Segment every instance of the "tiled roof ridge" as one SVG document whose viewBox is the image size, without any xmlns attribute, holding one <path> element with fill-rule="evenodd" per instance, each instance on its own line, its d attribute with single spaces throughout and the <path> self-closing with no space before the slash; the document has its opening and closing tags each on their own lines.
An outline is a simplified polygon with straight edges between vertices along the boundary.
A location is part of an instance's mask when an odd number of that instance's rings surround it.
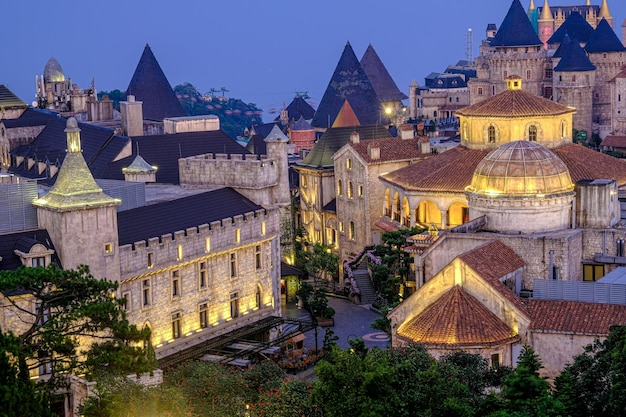
<svg viewBox="0 0 626 417">
<path fill-rule="evenodd" d="M 481 102 L 466 107 L 457 111 L 457 115 L 480 117 L 526 117 L 541 116 L 560 115 L 575 112 L 575 109 L 530 93 L 521 89 L 516 90 L 507 90 Z"/>
</svg>

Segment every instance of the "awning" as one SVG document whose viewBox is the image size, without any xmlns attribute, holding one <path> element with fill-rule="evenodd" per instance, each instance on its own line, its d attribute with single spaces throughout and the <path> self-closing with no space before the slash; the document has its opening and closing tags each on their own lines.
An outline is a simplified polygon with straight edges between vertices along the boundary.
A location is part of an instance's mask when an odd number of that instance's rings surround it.
<svg viewBox="0 0 626 417">
<path fill-rule="evenodd" d="M 297 333 L 289 339 L 286 340 L 287 343 L 297 343 L 306 339 L 306 336 L 302 333 Z"/>
<path fill-rule="evenodd" d="M 384 220 L 385 219 L 380 219 L 374 223 L 376 224 L 374 225 L 385 231 L 395 231 L 399 230 L 399 226 L 397 225 Z"/>
</svg>

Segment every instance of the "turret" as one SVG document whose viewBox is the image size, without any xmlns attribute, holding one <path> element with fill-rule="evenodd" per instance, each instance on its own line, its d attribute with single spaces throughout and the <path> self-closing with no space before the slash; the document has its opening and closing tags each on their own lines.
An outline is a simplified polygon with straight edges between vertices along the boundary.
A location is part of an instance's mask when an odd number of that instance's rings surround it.
<svg viewBox="0 0 626 417">
<path fill-rule="evenodd" d="M 117 213 L 116 208 L 122 201 L 106 195 L 96 183 L 82 155 L 80 132 L 76 119 L 69 118 L 66 125 L 67 151 L 55 183 L 48 193 L 33 202 L 37 209 L 39 226 L 47 230 L 55 246 L 63 268 L 73 269 L 87 261 L 92 275 L 97 278 L 105 278 L 118 281 L 120 275 L 118 249 Z"/>
<path fill-rule="evenodd" d="M 604 18 L 609 24 L 611 27 L 613 19 L 610 12 L 608 5 L 607 0 L 603 0 L 598 15 L 598 21 L 600 21 Z"/>
<path fill-rule="evenodd" d="M 538 35 L 540 39 L 544 45 L 544 49 L 547 49 L 548 46 L 547 41 L 550 39 L 554 32 L 554 19 L 549 5 L 547 0 L 545 0 L 544 3 L 541 14 L 538 19 Z"/>
</svg>

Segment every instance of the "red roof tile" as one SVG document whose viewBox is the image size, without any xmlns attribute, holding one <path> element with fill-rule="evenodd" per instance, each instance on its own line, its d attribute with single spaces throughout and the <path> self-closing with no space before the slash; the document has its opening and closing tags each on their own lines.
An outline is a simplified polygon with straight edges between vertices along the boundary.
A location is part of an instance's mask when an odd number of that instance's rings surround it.
<svg viewBox="0 0 626 417">
<path fill-rule="evenodd" d="M 398 335 L 421 344 L 451 347 L 474 346 L 495 346 L 513 341 L 519 337 L 501 320 L 474 297 L 469 294 L 460 286 L 455 286 L 445 293 L 436 301 L 420 314 L 409 321 L 398 330 Z"/>
<path fill-rule="evenodd" d="M 570 172 L 570 176 L 574 182 L 581 180 L 606 179 L 612 179 L 617 181 L 618 186 L 626 185 L 626 160 L 616 158 L 593 150 L 577 144 L 568 144 L 552 149 L 567 166 Z"/>
<path fill-rule="evenodd" d="M 361 141 L 358 143 L 350 143 L 350 145 L 363 159 L 369 163 L 375 163 L 397 161 L 404 161 L 429 158 L 436 155 L 430 153 L 424 154 L 420 152 L 419 145 L 421 137 L 417 137 L 412 139 L 404 139 L 390 137 L 392 138 L 384 138 L 367 141 Z M 378 147 L 380 150 L 380 159 L 370 159 L 368 149 L 369 147 L 374 148 Z"/>
<path fill-rule="evenodd" d="M 597 335 L 608 335 L 610 325 L 626 325 L 626 305 L 605 304 L 555 300 L 547 300 L 529 299 L 528 305 L 532 318 L 530 329 L 539 331 L 568 332 Z"/>
<path fill-rule="evenodd" d="M 612 147 L 619 147 L 623 148 L 626 147 L 626 136 L 608 136 L 601 142 L 600 146 L 605 147 L 603 146 Z"/>
<path fill-rule="evenodd" d="M 476 117 L 522 117 L 545 116 L 558 115 L 570 113 L 576 113 L 575 109 L 553 101 L 535 95 L 520 89 L 518 90 L 507 90 L 488 99 L 457 111 L 457 115 Z"/>
<path fill-rule="evenodd" d="M 525 263 L 513 250 L 499 240 L 495 240 L 487 243 L 459 256 L 462 261 L 484 279 L 503 296 L 523 312 L 527 313 L 527 307 L 516 294 L 499 280 L 504 276 L 524 267 Z"/>
<path fill-rule="evenodd" d="M 470 184 L 475 168 L 479 163 L 490 151 L 472 150 L 462 146 L 458 146 L 440 154 L 436 155 L 423 161 L 384 175 L 383 178 L 407 190 L 416 191 L 436 191 L 463 192 L 466 186 Z"/>
<path fill-rule="evenodd" d="M 345 100 L 332 126 L 333 128 L 355 126 L 359 126 L 360 123 L 354 111 L 349 102 Z"/>
</svg>

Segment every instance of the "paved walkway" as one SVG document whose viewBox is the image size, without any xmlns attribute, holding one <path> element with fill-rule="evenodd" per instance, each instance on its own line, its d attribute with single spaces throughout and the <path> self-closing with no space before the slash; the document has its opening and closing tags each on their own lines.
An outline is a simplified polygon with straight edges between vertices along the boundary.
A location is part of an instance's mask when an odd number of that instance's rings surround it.
<svg viewBox="0 0 626 417">
<path fill-rule="evenodd" d="M 349 340 L 355 338 L 359 338 L 363 339 L 366 345 L 371 348 L 375 347 L 384 348 L 388 347 L 388 338 L 385 333 L 371 328 L 371 323 L 381 315 L 370 309 L 368 305 L 357 305 L 340 298 L 328 297 L 329 306 L 335 309 L 334 326 L 330 328 L 338 338 L 336 342 L 339 347 L 344 349 L 349 347 Z M 300 317 L 309 318 L 307 311 L 297 308 L 294 304 L 289 304 L 283 307 L 283 317 Z M 305 334 L 307 338 L 304 343 L 305 348 L 315 348 L 315 331 L 311 330 Z M 322 348 L 326 328 L 318 327 L 317 334 L 318 347 Z"/>
</svg>

